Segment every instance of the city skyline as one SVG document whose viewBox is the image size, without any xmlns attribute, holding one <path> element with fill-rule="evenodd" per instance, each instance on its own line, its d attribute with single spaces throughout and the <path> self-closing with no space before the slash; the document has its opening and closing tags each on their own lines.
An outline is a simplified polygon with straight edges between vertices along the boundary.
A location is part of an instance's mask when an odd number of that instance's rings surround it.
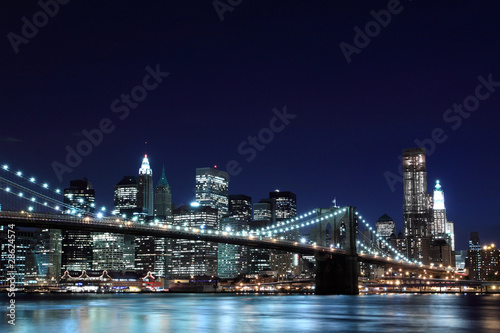
<svg viewBox="0 0 500 333">
<path fill-rule="evenodd" d="M 383 28 L 363 47 L 355 46 L 356 31 L 376 19 L 372 15 L 388 8 L 387 2 L 319 3 L 313 6 L 243 3 L 219 17 L 211 2 L 191 4 L 131 3 L 124 7 L 113 1 L 101 5 L 73 2 L 58 6 L 60 11 L 15 51 L 9 39 L 5 37 L 0 49 L 5 53 L 2 112 L 4 128 L 0 138 L 1 161 L 65 189 L 71 180 L 87 177 L 96 189 L 97 201 L 111 208 L 114 187 L 125 175 L 136 175 L 146 142 L 156 185 L 163 163 L 175 203 L 188 203 L 194 198 L 195 168 L 217 165 L 220 170 L 241 170 L 237 175 L 231 175 L 229 193 L 250 195 L 256 202 L 275 189 L 297 193 L 298 212 L 331 205 L 335 197 L 339 205 L 354 205 L 373 223 L 385 213 L 395 220 L 398 232 L 403 229 L 403 185 L 397 179 L 392 188 L 384 175 L 398 175 L 401 151 L 421 144 L 428 148 L 427 165 L 429 194 L 436 180 L 440 180 L 446 194 L 447 217 L 455 223 L 456 249 L 466 249 L 470 231 L 477 231 L 485 243 L 498 241 L 500 234 L 494 216 L 494 205 L 500 198 L 495 155 L 491 161 L 491 148 L 500 143 L 496 130 L 499 71 L 498 4 L 484 2 L 482 6 L 466 3 L 454 4 L 401 2 Z M 23 17 L 30 21 L 41 8 L 37 3 L 15 3 L 3 8 L 6 18 L 2 26 L 3 35 L 22 35 Z M 66 164 L 67 146 L 75 150 L 90 135 L 93 139 L 89 154 Z M 147 96 L 133 108 L 120 95 L 147 91 Z M 456 109 L 453 105 L 472 103 L 477 90 L 481 99 L 476 112 Z M 347 60 L 341 46 L 348 44 L 359 49 Z M 73 170 L 56 177 L 54 161 Z"/>
</svg>

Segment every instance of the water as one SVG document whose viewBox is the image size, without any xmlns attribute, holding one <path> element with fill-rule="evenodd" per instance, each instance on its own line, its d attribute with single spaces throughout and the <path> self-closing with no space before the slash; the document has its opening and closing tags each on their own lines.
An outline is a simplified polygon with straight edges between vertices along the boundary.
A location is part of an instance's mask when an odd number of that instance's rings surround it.
<svg viewBox="0 0 500 333">
<path fill-rule="evenodd" d="M 94 294 L 72 295 L 27 295 L 17 294 L 16 299 L 16 326 L 8 325 L 4 315 L 0 324 L 0 332 L 42 332 L 47 333 L 72 332 L 97 332 L 116 333 L 137 332 L 141 333 L 164 332 L 226 332 L 230 333 L 237 332 L 500 332 L 500 295 L 458 295 L 449 294 L 431 295 L 398 295 L 323 296 L 305 295 L 266 296 L 262 295 L 194 294 L 134 294 L 100 295 Z M 4 293 L 0 298 L 3 313 L 8 300 Z"/>
</svg>

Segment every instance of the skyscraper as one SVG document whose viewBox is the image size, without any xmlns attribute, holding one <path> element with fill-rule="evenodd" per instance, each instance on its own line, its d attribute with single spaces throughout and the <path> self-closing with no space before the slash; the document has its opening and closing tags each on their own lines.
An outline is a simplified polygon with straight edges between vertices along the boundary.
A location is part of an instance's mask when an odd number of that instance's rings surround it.
<svg viewBox="0 0 500 333">
<path fill-rule="evenodd" d="M 274 204 L 274 215 L 276 222 L 281 222 L 297 216 L 297 207 L 296 194 L 289 191 L 277 191 L 269 192 L 269 198 Z M 298 276 L 301 272 L 302 266 L 301 268 L 302 259 L 298 254 L 288 253 L 280 251 L 272 251 L 270 262 L 271 269 L 277 272 L 278 276 L 284 277 L 294 275 Z M 290 240 L 298 240 L 300 237 L 300 231 L 297 229 L 284 234 L 285 239 Z"/>
<path fill-rule="evenodd" d="M 396 231 L 394 220 L 386 214 L 384 214 L 377 220 L 376 225 L 376 233 L 381 237 L 388 243 L 389 243 L 390 239 L 393 234 L 395 235 L 395 231 Z M 383 249 L 387 247 L 383 241 L 382 240 L 378 240 L 378 246 Z"/>
<path fill-rule="evenodd" d="M 281 221 L 295 217 L 296 217 L 297 213 L 297 209 L 296 194 L 292 192 L 288 191 L 277 191 L 277 190 L 269 193 L 269 198 L 274 201 L 275 205 L 275 215 L 276 221 Z"/>
<path fill-rule="evenodd" d="M 246 246 L 220 243 L 218 245 L 218 276 L 222 278 L 232 278 L 247 272 L 247 263 L 248 249 Z M 244 231 L 249 231 L 249 227 L 252 214 L 252 206 L 251 197 L 244 195 L 229 195 L 229 212 L 228 216 L 222 218 L 219 223 L 219 229 L 223 231 L 239 232 Z"/>
<path fill-rule="evenodd" d="M 119 234 L 104 232 L 106 233 L 93 233 L 93 262 L 92 269 L 97 270 L 120 271 L 125 269 L 124 254 L 124 234 Z"/>
<path fill-rule="evenodd" d="M 403 175 L 404 203 L 403 207 L 404 213 L 403 218 L 404 222 L 405 236 L 407 243 L 407 255 L 410 260 L 415 260 L 424 264 L 430 264 L 430 224 L 432 223 L 431 204 L 431 199 L 427 191 L 427 178 L 425 154 L 425 148 L 411 148 L 409 149 L 403 149 Z"/>
<path fill-rule="evenodd" d="M 446 233 L 446 221 L 447 223 L 446 211 L 444 201 L 444 194 L 439 180 L 437 180 L 433 194 L 433 222 L 430 229 L 432 236 L 443 237 Z"/>
<path fill-rule="evenodd" d="M 207 275 L 212 276 L 217 276 L 217 243 L 195 240 L 176 239 L 172 241 L 172 245 L 171 268 L 171 276 L 174 278 L 188 278 L 192 276 Z M 211 207 L 194 205 L 188 206 L 184 205 L 174 210 L 173 213 L 174 225 L 184 227 L 196 227 L 207 230 L 218 230 L 218 223 L 217 210 Z"/>
<path fill-rule="evenodd" d="M 93 241 L 91 231 L 64 230 L 63 234 L 62 249 L 62 270 L 90 270 L 92 267 L 93 249 Z M 91 183 L 85 178 L 82 180 L 74 180 L 70 181 L 70 187 L 64 190 L 64 203 L 72 207 L 67 210 L 68 213 L 86 214 L 90 214 L 94 213 L 95 191 Z"/>
<path fill-rule="evenodd" d="M 171 189 L 165 175 L 165 169 L 163 166 L 162 174 L 158 183 L 155 190 L 155 198 L 154 202 L 155 210 L 155 218 L 172 222 L 172 210 Z"/>
<path fill-rule="evenodd" d="M 477 232 L 470 232 L 469 247 L 467 254 L 466 265 L 469 275 L 469 280 L 482 280 L 481 271 L 481 266 L 482 268 L 481 259 L 481 244 L 480 239 Z"/>
<path fill-rule="evenodd" d="M 88 213 L 92 214 L 95 210 L 95 191 L 92 185 L 87 178 L 81 179 L 70 181 L 70 187 L 65 189 L 64 190 L 64 196 L 63 200 L 65 205 L 71 206 L 71 208 L 66 209 L 66 213 L 71 214 L 80 214 L 84 215 Z"/>
<path fill-rule="evenodd" d="M 274 201 L 270 199 L 263 199 L 254 204 L 253 218 L 250 229 L 253 230 L 271 225 L 274 220 Z M 248 274 L 258 274 L 263 271 L 267 271 L 271 270 L 270 261 L 271 250 L 258 248 L 248 247 Z"/>
<path fill-rule="evenodd" d="M 224 216 L 228 213 L 228 190 L 229 176 L 227 172 L 213 168 L 208 167 L 206 168 L 196 168 L 196 201 L 199 202 L 201 206 L 206 206 L 214 208 L 218 210 L 218 217 L 220 218 Z"/>
<path fill-rule="evenodd" d="M 137 196 L 138 190 L 138 184 L 136 176 L 125 176 L 114 188 L 114 209 L 115 213 L 128 217 L 132 217 L 133 213 L 138 212 Z"/>
<path fill-rule="evenodd" d="M 151 167 L 146 153 L 139 170 L 138 184 L 137 201 L 137 205 L 139 209 L 141 209 L 144 214 L 148 216 L 154 216 L 154 194 L 153 175 Z"/>
</svg>

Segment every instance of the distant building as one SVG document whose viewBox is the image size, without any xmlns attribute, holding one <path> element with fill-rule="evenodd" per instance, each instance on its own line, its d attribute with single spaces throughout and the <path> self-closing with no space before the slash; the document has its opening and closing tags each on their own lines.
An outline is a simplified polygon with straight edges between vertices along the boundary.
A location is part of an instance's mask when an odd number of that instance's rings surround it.
<svg viewBox="0 0 500 333">
<path fill-rule="evenodd" d="M 391 236 L 391 235 L 395 234 L 396 231 L 395 224 L 394 220 L 386 214 L 384 214 L 377 220 L 376 225 L 376 233 L 388 243 L 389 243 Z M 383 241 L 379 239 L 378 240 L 378 247 L 382 249 L 384 249 L 387 247 Z"/>
<path fill-rule="evenodd" d="M 427 178 L 425 148 L 411 148 L 403 150 L 403 183 L 404 195 L 403 216 L 405 232 L 405 237 L 407 241 L 407 255 L 410 260 L 415 260 L 424 264 L 430 264 L 430 227 L 432 223 L 431 202 L 431 198 L 427 192 Z"/>
<path fill-rule="evenodd" d="M 109 270 L 118 271 L 125 270 L 124 251 L 124 234 L 118 234 L 105 232 L 103 233 L 93 233 L 93 261 L 92 268 L 95 270 Z"/>
<path fill-rule="evenodd" d="M 114 210 L 117 214 L 124 215 L 129 218 L 133 216 L 133 214 L 139 212 L 138 208 L 137 199 L 138 185 L 136 176 L 125 176 L 114 188 Z"/>
<path fill-rule="evenodd" d="M 137 202 L 138 184 L 136 176 L 124 176 L 117 185 L 114 186 L 114 212 L 119 215 L 128 218 L 132 218 L 133 216 L 141 211 L 138 207 Z M 123 260 L 124 270 L 131 271 L 135 269 L 135 235 L 123 234 Z"/>
<path fill-rule="evenodd" d="M 153 177 L 153 173 L 148 160 L 147 154 L 145 154 L 141 166 L 139 170 L 138 182 L 137 189 L 138 187 L 137 196 L 137 204 L 138 208 L 142 210 L 141 212 L 147 216 L 154 216 L 154 192 Z"/>
<path fill-rule="evenodd" d="M 9 279 L 13 276 L 10 272 L 14 272 L 14 278 L 15 284 L 21 286 L 29 283 L 30 280 L 34 280 L 38 273 L 37 271 L 33 272 L 35 268 L 33 264 L 33 260 L 30 260 L 31 252 L 33 248 L 34 242 L 33 240 L 39 232 L 40 229 L 28 228 L 23 228 L 16 230 L 15 245 L 15 269 L 9 269 L 9 257 L 8 257 L 10 246 L 8 241 L 2 241 L 0 244 L 1 255 L 0 260 L 0 286 L 4 288 L 9 288 L 10 284 Z M 8 240 L 8 226 L 0 226 L 0 239 L 4 240 Z"/>
<path fill-rule="evenodd" d="M 300 276 L 302 269 L 302 257 L 295 253 L 290 253 L 279 251 L 272 251 L 271 253 L 270 262 L 271 270 L 276 271 L 279 277 Z M 295 193 L 288 191 L 279 191 L 277 190 L 269 193 L 269 198 L 274 204 L 274 216 L 276 222 L 282 222 L 297 216 L 297 201 Z M 300 232 L 299 228 L 284 234 L 285 239 L 290 240 L 299 240 L 300 236 Z"/>
<path fill-rule="evenodd" d="M 166 268 L 166 239 L 149 236 L 136 236 L 134 245 L 135 251 L 135 270 L 142 273 L 152 272 L 155 276 L 165 277 L 167 273 Z M 147 223 L 153 221 L 154 211 L 154 205 L 155 189 L 153 183 L 153 172 L 151 168 L 147 154 L 145 155 L 140 166 L 138 178 L 137 205 L 140 213 L 136 216 L 135 223 Z"/>
<path fill-rule="evenodd" d="M 154 214 L 155 218 L 172 222 L 172 198 L 171 189 L 169 184 L 165 175 L 165 169 L 163 166 L 162 174 L 158 183 L 155 189 L 155 197 L 154 204 L 155 210 Z"/>
<path fill-rule="evenodd" d="M 67 230 L 63 231 L 62 252 L 62 270 L 87 270 L 92 269 L 93 249 L 93 244 L 92 233 L 88 231 Z M 64 204 L 70 206 L 65 211 L 70 214 L 93 214 L 95 210 L 95 191 L 91 183 L 85 178 L 82 180 L 74 180 L 70 181 L 70 187 L 64 190 Z"/>
<path fill-rule="evenodd" d="M 172 252 L 169 270 L 172 279 L 181 279 L 188 278 L 192 276 L 200 276 L 204 275 L 213 276 L 217 276 L 217 270 L 218 266 L 217 259 L 217 243 L 195 240 L 176 239 L 172 241 Z M 185 205 L 173 210 L 173 215 L 174 225 L 182 227 L 195 227 L 207 230 L 218 230 L 218 213 L 217 209 L 205 206 L 195 206 L 197 205 L 187 206 Z"/>
<path fill-rule="evenodd" d="M 240 245 L 227 244 L 223 243 L 218 243 L 218 276 L 221 278 L 233 278 L 248 272 L 247 263 L 248 251 L 248 247 Z M 223 231 L 239 232 L 244 231 L 249 231 L 252 213 L 252 200 L 249 196 L 243 195 L 229 195 L 229 212 L 228 216 L 222 218 L 219 223 L 219 229 Z"/>
<path fill-rule="evenodd" d="M 480 251 L 481 255 L 481 279 L 485 281 L 500 281 L 500 268 L 499 264 L 500 258 L 500 252 L 498 248 L 493 244 L 488 245 L 484 245 Z"/>
<path fill-rule="evenodd" d="M 208 167 L 204 168 L 196 168 L 196 200 L 200 205 L 214 208 L 218 210 L 218 217 L 221 218 L 228 214 L 229 207 L 228 206 L 228 199 L 229 177 L 227 172 L 213 168 Z"/>
<path fill-rule="evenodd" d="M 444 199 L 444 195 L 441 184 L 437 179 L 433 195 L 433 222 L 431 225 L 431 234 L 436 237 L 444 238 L 446 231 L 446 224 L 447 220 Z"/>
<path fill-rule="evenodd" d="M 276 221 L 281 221 L 295 217 L 296 217 L 297 213 L 297 205 L 296 194 L 292 192 L 286 191 L 275 191 L 269 193 L 269 198 L 275 202 L 275 215 Z"/>
<path fill-rule="evenodd" d="M 254 204 L 253 213 L 253 220 L 258 221 L 263 221 L 265 220 L 269 222 L 267 223 L 271 223 L 274 219 L 273 212 L 274 214 L 274 204 L 268 200 L 264 199 L 263 199 L 257 203 Z"/>
<path fill-rule="evenodd" d="M 71 214 L 75 215 L 80 214 L 84 215 L 90 213 L 94 213 L 95 209 L 95 191 L 92 185 L 87 178 L 80 180 L 74 180 L 70 181 L 70 187 L 65 189 L 64 190 L 64 195 L 63 199 L 64 203 L 67 207 L 65 211 L 67 214 Z"/>
<path fill-rule="evenodd" d="M 481 259 L 481 246 L 480 239 L 477 232 L 471 232 L 469 242 L 469 248 L 467 253 L 467 257 L 465 266 L 468 271 L 470 280 L 482 280 L 481 271 L 482 264 Z"/>
</svg>

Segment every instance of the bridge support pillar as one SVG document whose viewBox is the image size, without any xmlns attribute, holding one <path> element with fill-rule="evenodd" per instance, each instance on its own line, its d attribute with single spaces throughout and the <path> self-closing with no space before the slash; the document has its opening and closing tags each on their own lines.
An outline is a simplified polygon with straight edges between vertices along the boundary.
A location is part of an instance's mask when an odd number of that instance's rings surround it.
<svg viewBox="0 0 500 333">
<path fill-rule="evenodd" d="M 355 295 L 359 294 L 358 283 L 358 266 L 357 255 L 343 256 L 334 256 L 330 255 L 326 256 L 322 255 L 318 255 L 316 258 L 316 281 L 315 294 L 320 295 L 333 295 L 337 294 L 348 295 Z"/>
</svg>

